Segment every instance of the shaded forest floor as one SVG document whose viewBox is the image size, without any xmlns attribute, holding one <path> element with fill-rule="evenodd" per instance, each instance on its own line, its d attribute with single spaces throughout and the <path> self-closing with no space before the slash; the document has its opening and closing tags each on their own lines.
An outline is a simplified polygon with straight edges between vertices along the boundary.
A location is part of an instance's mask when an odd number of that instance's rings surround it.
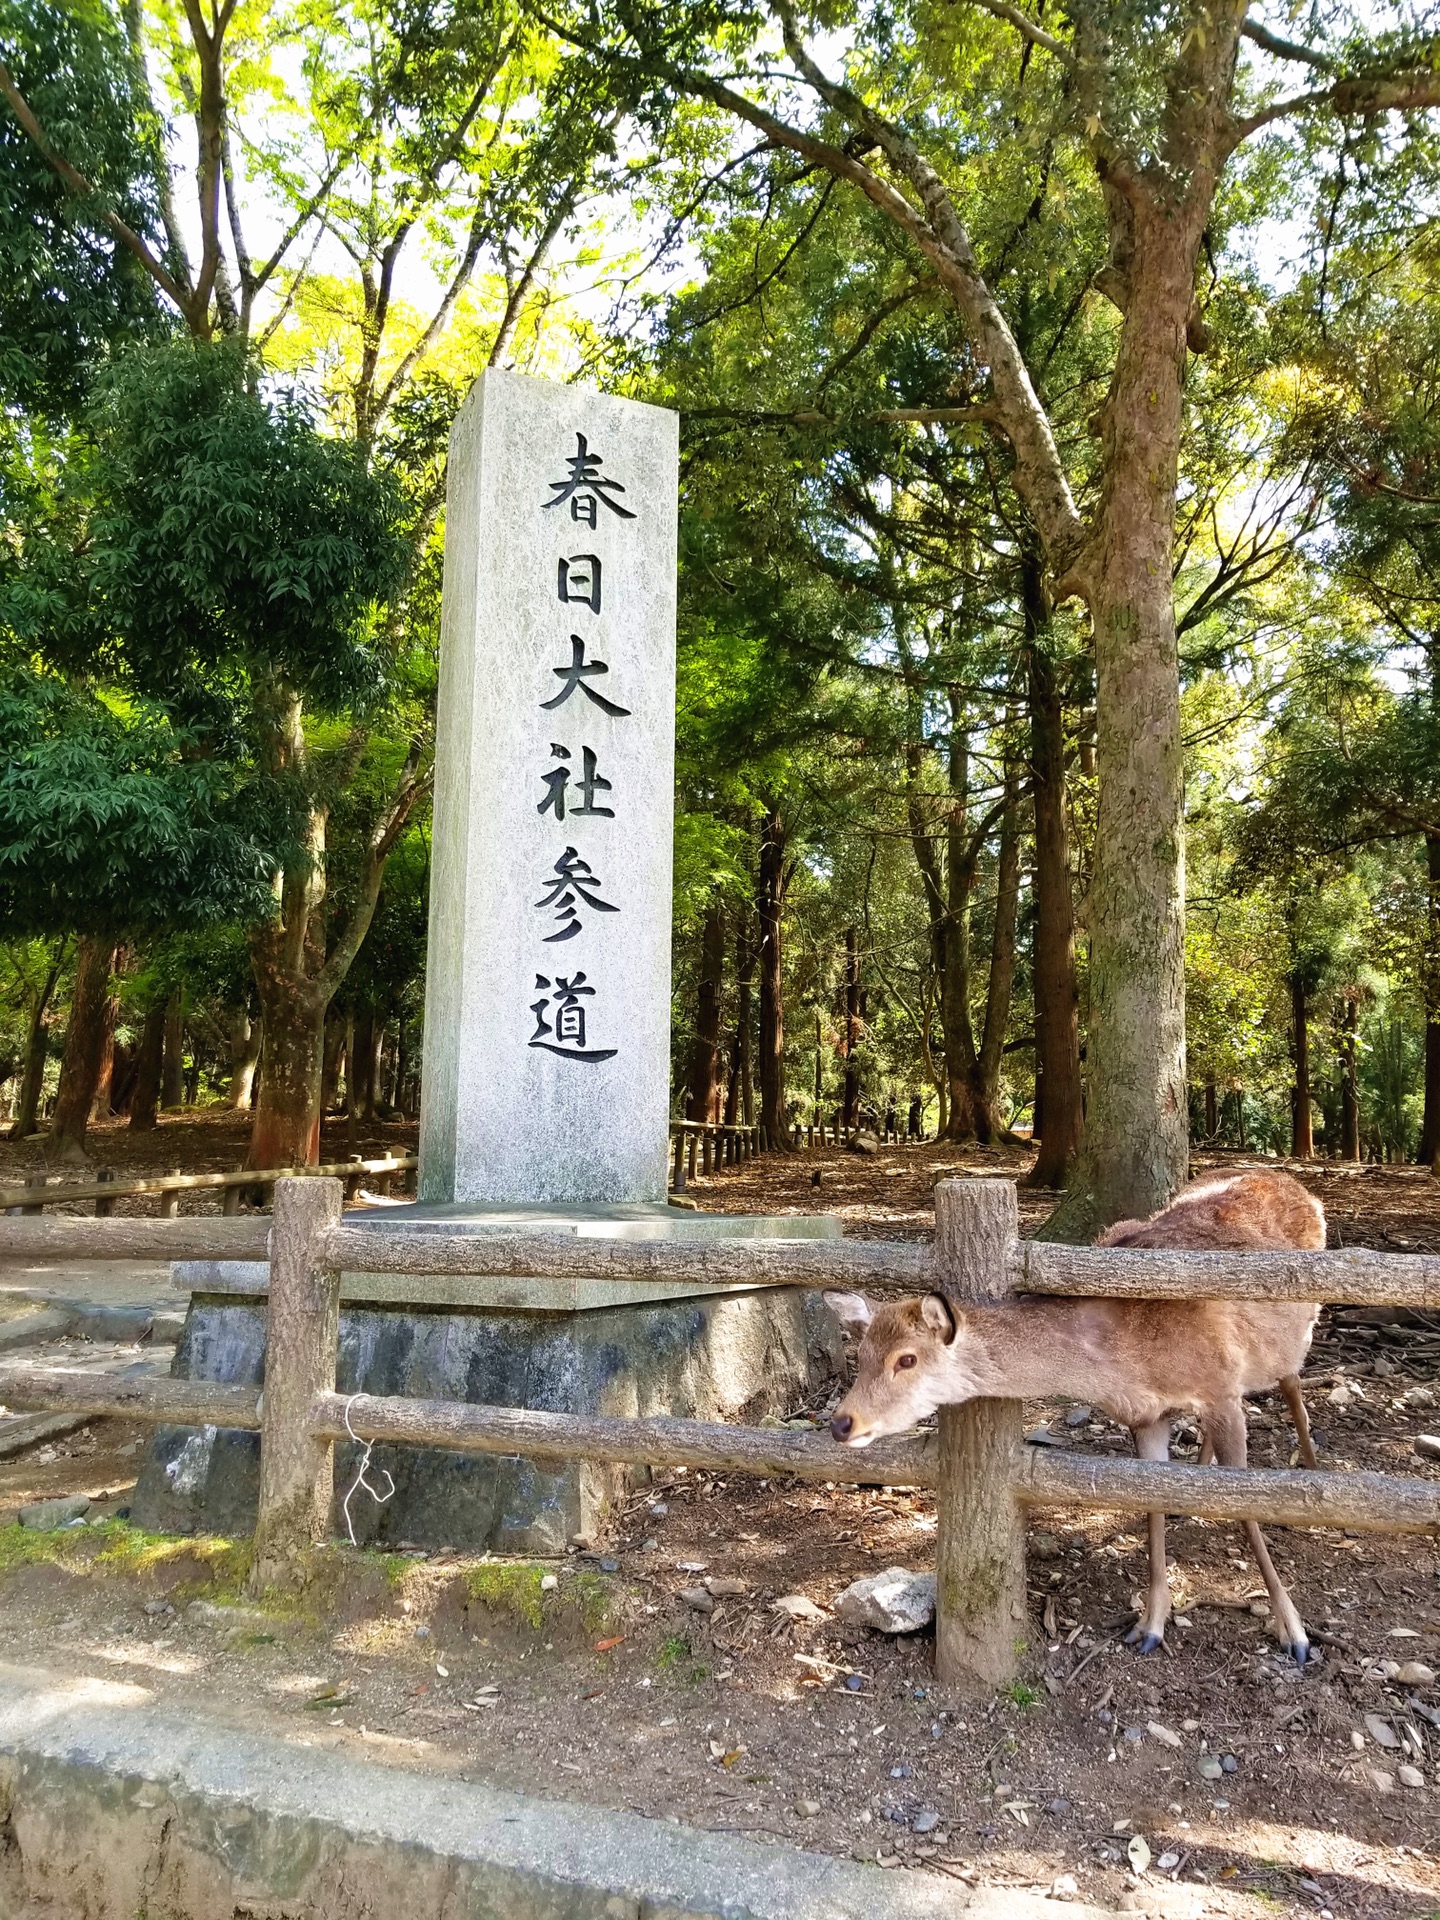
<svg viewBox="0 0 1440 1920">
<path fill-rule="evenodd" d="M 751 1834 L 975 1883 L 1027 1886 L 1159 1916 L 1440 1914 L 1440 1689 L 1440 1585 L 1431 1541 L 1318 1530 L 1271 1530 L 1271 1545 L 1322 1655 L 1303 1675 L 1277 1653 L 1244 1540 L 1237 1530 L 1185 1519 L 1171 1524 L 1172 1584 L 1182 1616 L 1162 1653 L 1142 1660 L 1120 1645 L 1145 1568 L 1143 1527 L 1111 1515 L 1033 1514 L 1031 1540 L 1032 1629 L 1025 1682 L 996 1699 L 938 1689 L 930 1635 L 893 1639 L 841 1622 L 832 1605 L 848 1581 L 891 1565 L 933 1566 L 935 1511 L 927 1495 L 677 1473 L 636 1493 L 609 1540 L 547 1566 L 506 1567 L 453 1555 L 318 1555 L 312 1613 L 262 1618 L 233 1613 L 244 1550 L 140 1542 L 120 1523 L 46 1539 L 0 1531 L 0 1657 L 121 1677 L 242 1724 L 419 1768 Z M 1326 1316 L 1305 1379 L 1324 1466 L 1437 1476 L 1440 1467 L 1415 1456 L 1415 1437 L 1440 1429 L 1440 1322 L 1394 1326 L 1347 1311 Z M 862 1157 L 838 1153 L 768 1157 L 689 1187 L 707 1210 L 840 1213 L 850 1233 L 911 1238 L 931 1232 L 930 1187 L 946 1171 L 1023 1173 L 1026 1155 L 926 1146 Z M 1336 1244 L 1440 1251 L 1440 1189 L 1418 1170 L 1330 1168 L 1296 1168 L 1324 1199 Z M 123 1511 L 146 1437 L 142 1429 L 100 1421 L 83 1433 L 0 1465 L 0 1523 L 34 1495 L 83 1490 L 106 1516 Z M 1128 1451 L 1128 1436 L 1091 1412 L 1036 1404 L 1026 1419 L 1053 1442 L 1088 1451 Z M 162 1168 L 188 1126 L 197 1151 L 233 1165 L 244 1139 L 205 1119 L 167 1122 L 152 1139 Z M 1281 1407 L 1262 1396 L 1251 1409 L 1251 1460 L 1286 1463 L 1293 1441 Z M 1045 1216 L 1047 1196 L 1021 1193 L 1027 1228 Z M 800 1594 L 817 1617 L 795 1620 L 774 1601 Z M 681 1596 L 709 1582 L 717 1588 L 707 1612 Z M 823 1419 L 828 1402 L 794 1410 L 795 1418 Z"/>
</svg>

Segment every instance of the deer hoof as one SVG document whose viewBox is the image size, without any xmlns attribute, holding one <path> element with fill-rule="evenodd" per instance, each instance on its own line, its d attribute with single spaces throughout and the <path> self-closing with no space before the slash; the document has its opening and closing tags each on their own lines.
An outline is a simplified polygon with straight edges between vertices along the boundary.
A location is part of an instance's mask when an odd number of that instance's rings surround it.
<svg viewBox="0 0 1440 1920">
<path fill-rule="evenodd" d="M 1303 1637 L 1291 1643 L 1289 1650 L 1296 1662 L 1301 1668 L 1305 1667 L 1309 1659 L 1310 1647 L 1307 1639 Z"/>
<path fill-rule="evenodd" d="M 1139 1654 L 1144 1655 L 1152 1653 L 1163 1644 L 1163 1632 L 1147 1631 L 1138 1623 L 1125 1635 L 1125 1643 L 1134 1647 Z"/>
</svg>

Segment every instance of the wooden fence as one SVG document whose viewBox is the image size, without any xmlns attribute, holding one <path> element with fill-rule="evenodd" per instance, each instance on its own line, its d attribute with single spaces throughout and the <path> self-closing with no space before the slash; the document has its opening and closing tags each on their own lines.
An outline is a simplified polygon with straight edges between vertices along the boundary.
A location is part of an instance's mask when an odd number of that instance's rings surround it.
<svg viewBox="0 0 1440 1920">
<path fill-rule="evenodd" d="M 21 1187 L 0 1188 L 0 1210 L 13 1215 L 39 1215 L 45 1207 L 93 1203 L 95 1218 L 110 1216 L 116 1199 L 155 1196 L 159 1218 L 175 1218 L 182 1193 L 221 1191 L 225 1216 L 237 1215 L 247 1192 L 255 1194 L 259 1205 L 280 1179 L 296 1177 L 338 1177 L 343 1180 L 346 1200 L 353 1199 L 362 1177 L 371 1180 L 377 1193 L 388 1194 L 394 1177 L 418 1169 L 417 1156 L 389 1156 L 367 1159 L 356 1156 L 348 1161 L 316 1166 L 185 1175 L 177 1169 L 169 1175 L 117 1180 L 112 1169 L 100 1168 L 91 1183 L 52 1181 L 47 1173 L 31 1174 Z"/>
<path fill-rule="evenodd" d="M 680 1121 L 669 1124 L 673 1146 L 673 1162 L 670 1185 L 673 1192 L 684 1193 L 688 1180 L 700 1173 L 707 1176 L 723 1166 L 738 1164 L 766 1151 L 767 1145 L 764 1131 L 760 1125 L 733 1125 Z"/>
<path fill-rule="evenodd" d="M 1015 1185 L 1000 1179 L 947 1180 L 937 1187 L 935 1246 L 857 1241 L 740 1241 L 704 1243 L 583 1239 L 556 1233 L 445 1234 L 343 1219 L 339 1179 L 280 1179 L 272 1220 L 8 1220 L 0 1228 L 0 1257 L 271 1257 L 264 1396 L 251 1387 L 0 1363 L 0 1399 L 11 1405 L 260 1431 L 261 1475 L 253 1580 L 257 1591 L 287 1582 L 304 1547 L 326 1536 L 332 1503 L 334 1442 L 350 1432 L 362 1439 L 461 1451 L 698 1467 L 823 1481 L 936 1488 L 938 1517 L 937 1673 L 946 1682 L 968 1675 L 999 1685 L 1020 1666 L 1027 1642 L 1024 1509 L 1034 1505 L 1141 1513 L 1156 1508 L 1220 1520 L 1425 1532 L 1440 1526 L 1440 1482 L 1375 1474 L 1188 1466 L 1025 1446 L 1020 1402 L 981 1400 L 941 1411 L 937 1434 L 882 1442 L 857 1454 L 821 1434 L 772 1431 L 670 1418 L 626 1419 L 335 1392 L 340 1271 L 845 1287 L 940 1288 L 959 1304 L 990 1302 L 1020 1291 L 1088 1297 L 1289 1299 L 1434 1307 L 1440 1303 L 1440 1258 L 1365 1253 L 1187 1254 L 1141 1249 L 1078 1249 L 1019 1242 Z"/>
</svg>

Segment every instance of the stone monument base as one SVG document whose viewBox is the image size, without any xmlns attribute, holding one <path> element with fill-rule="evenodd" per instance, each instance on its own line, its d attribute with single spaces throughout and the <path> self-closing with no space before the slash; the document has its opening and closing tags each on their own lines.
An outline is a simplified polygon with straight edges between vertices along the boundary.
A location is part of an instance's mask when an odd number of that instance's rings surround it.
<svg viewBox="0 0 1440 1920">
<path fill-rule="evenodd" d="M 842 1359 L 839 1329 L 816 1296 L 795 1288 L 654 1288 L 642 1283 L 561 1282 L 344 1274 L 337 1390 L 642 1418 L 655 1413 L 718 1420 L 784 1415 L 820 1387 Z M 350 1521 L 361 1544 L 554 1555 L 578 1536 L 599 1537 L 634 1468 L 376 1445 L 367 1478 L 383 1492 L 390 1474 L 395 1495 L 379 1506 L 361 1489 L 350 1499 Z M 157 1532 L 244 1534 L 253 1529 L 258 1486 L 259 1436 L 238 1430 L 162 1428 L 136 1488 L 131 1517 Z M 531 1228 L 622 1238 L 833 1237 L 839 1222 L 822 1218 L 705 1215 L 652 1206 L 493 1210 L 424 1205 L 369 1218 L 448 1231 Z M 264 1374 L 266 1263 L 178 1264 L 175 1281 L 192 1295 L 174 1370 L 181 1377 L 259 1384 Z M 360 1449 L 337 1446 L 334 1532 L 346 1536 L 341 1504 L 354 1479 Z"/>
</svg>

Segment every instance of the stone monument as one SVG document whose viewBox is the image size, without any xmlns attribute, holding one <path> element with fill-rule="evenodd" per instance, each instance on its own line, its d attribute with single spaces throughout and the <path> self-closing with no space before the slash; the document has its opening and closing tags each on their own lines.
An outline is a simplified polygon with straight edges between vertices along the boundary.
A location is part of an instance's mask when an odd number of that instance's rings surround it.
<svg viewBox="0 0 1440 1920">
<path fill-rule="evenodd" d="M 447 1232 L 524 1228 L 615 1237 L 815 1236 L 837 1230 L 827 1218 L 703 1215 L 667 1205 L 678 435 L 669 410 L 493 370 L 473 387 L 453 429 L 449 459 L 418 1204 L 376 1217 Z M 786 1411 L 808 1385 L 815 1339 L 836 1338 L 814 1305 L 787 1289 L 343 1275 L 339 1387 L 566 1411 L 720 1417 Z M 377 1447 L 370 1479 L 391 1473 L 397 1492 L 386 1505 L 351 1504 L 360 1537 L 544 1553 L 599 1530 L 622 1481 L 620 1469 Z M 147 1525 L 243 1530 L 254 1510 L 255 1436 L 166 1430 L 137 1488 L 135 1516 Z M 193 1296 L 176 1368 L 208 1378 L 259 1379 L 263 1366 L 265 1264 L 187 1263 L 176 1274 Z"/>
</svg>

